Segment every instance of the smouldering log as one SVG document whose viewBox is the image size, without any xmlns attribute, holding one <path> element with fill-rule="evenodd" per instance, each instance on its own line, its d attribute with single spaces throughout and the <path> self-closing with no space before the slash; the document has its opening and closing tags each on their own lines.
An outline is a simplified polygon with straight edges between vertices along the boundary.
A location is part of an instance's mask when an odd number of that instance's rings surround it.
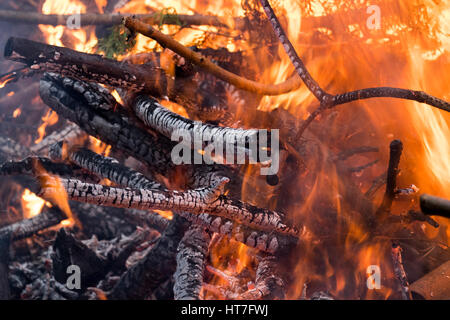
<svg viewBox="0 0 450 320">
<path fill-rule="evenodd" d="M 69 148 L 71 147 L 64 148 L 62 143 L 59 143 L 52 146 L 50 156 L 56 160 L 64 160 L 63 157 L 85 169 L 95 173 L 103 178 L 106 178 L 122 186 L 126 186 L 133 187 L 137 189 L 164 190 L 166 188 L 159 183 L 148 179 L 142 174 L 118 163 L 118 161 L 112 158 L 103 156 L 85 148 L 79 147 Z"/>
<path fill-rule="evenodd" d="M 393 140 L 390 144 L 390 151 L 389 164 L 387 174 L 386 187 L 384 196 L 381 204 L 377 211 L 377 215 L 385 215 L 390 209 L 392 205 L 393 200 L 395 197 L 396 186 L 396 182 L 397 176 L 399 172 L 398 166 L 399 166 L 400 159 L 403 149 L 403 143 L 399 140 Z"/>
<path fill-rule="evenodd" d="M 151 212 L 147 211 L 131 209 L 132 210 L 123 210 L 122 214 L 125 219 L 135 223 L 137 225 L 145 225 L 151 228 L 156 230 L 161 233 L 169 226 L 170 220 L 166 218 L 155 212 Z"/>
<path fill-rule="evenodd" d="M 450 200 L 445 199 L 438 197 L 426 194 L 422 194 L 420 197 L 420 207 L 423 213 L 427 215 L 433 215 L 445 217 L 450 219 Z"/>
<path fill-rule="evenodd" d="M 185 219 L 176 215 L 167 228 L 151 250 L 138 262 L 132 266 L 123 274 L 118 282 L 108 294 L 108 299 L 117 299 L 121 300 L 128 299 L 143 299 L 148 296 L 163 283 L 172 276 L 176 268 L 176 254 L 179 242 L 183 237 L 188 225 Z"/>
<path fill-rule="evenodd" d="M 277 259 L 273 256 L 266 256 L 259 262 L 256 274 L 255 288 L 249 290 L 239 296 L 239 300 L 258 300 L 266 298 L 272 298 L 283 299 L 285 298 L 284 287 L 284 283 L 283 279 L 277 275 L 276 267 L 277 269 Z"/>
<path fill-rule="evenodd" d="M 418 297 L 424 299 L 428 300 L 448 300 L 450 297 L 450 261 L 447 261 L 410 285 L 410 288 L 413 294 L 414 298 L 416 294 L 421 295 Z"/>
<path fill-rule="evenodd" d="M 193 148 L 195 147 L 195 139 L 204 138 L 210 139 L 209 143 L 218 143 L 223 147 L 232 147 L 235 151 L 234 155 L 240 148 L 243 153 L 248 152 L 245 146 L 251 145 L 251 141 L 258 145 L 258 129 L 237 129 L 218 126 L 209 124 L 197 123 L 190 119 L 185 118 L 175 113 L 160 105 L 157 100 L 146 96 L 139 96 L 132 102 L 132 106 L 137 116 L 147 125 L 156 131 L 170 139 L 174 133 L 178 131 L 182 134 L 189 134 L 192 142 L 188 145 Z M 258 155 L 253 155 L 253 161 L 257 160 Z M 201 146 L 203 149 L 203 141 Z"/>
<path fill-rule="evenodd" d="M 87 133 L 116 148 L 123 151 L 127 154 L 147 163 L 149 167 L 157 169 L 160 173 L 165 174 L 172 165 L 170 158 L 170 151 L 173 145 L 170 140 L 163 137 L 155 137 L 144 130 L 137 127 L 130 121 L 129 117 L 119 110 L 113 112 L 94 107 L 97 105 L 107 105 L 110 103 L 112 96 L 108 98 L 101 97 L 102 100 L 93 103 L 83 96 L 83 93 L 91 95 L 97 93 L 97 87 L 90 84 L 61 77 L 57 75 L 46 73 L 41 80 L 40 93 L 42 100 L 60 115 L 75 123 Z M 107 108 L 114 108 L 111 104 Z"/>
<path fill-rule="evenodd" d="M 210 187 L 183 191 L 168 191 L 124 188 L 117 188 L 95 184 L 86 183 L 73 179 L 60 179 L 60 183 L 65 189 L 70 200 L 79 201 L 99 205 L 126 208 L 130 208 L 147 210 L 152 209 L 186 211 L 197 214 L 206 213 L 238 221 L 253 228 L 268 231 L 273 231 L 298 236 L 298 229 L 287 225 L 282 220 L 282 216 L 277 212 L 261 208 L 258 208 L 246 203 L 226 197 L 222 194 L 224 184 L 229 180 L 224 177 L 218 184 Z M 42 188 L 40 195 L 44 197 L 50 196 L 55 192 L 50 178 Z"/>
<path fill-rule="evenodd" d="M 170 49 L 186 59 L 222 80 L 227 82 L 241 89 L 265 95 L 278 95 L 292 91 L 300 87 L 301 81 L 297 76 L 293 76 L 284 82 L 276 85 L 259 83 L 239 76 L 224 69 L 218 66 L 200 54 L 184 46 L 169 36 L 162 33 L 155 29 L 150 25 L 131 17 L 124 18 L 124 23 L 127 28 L 140 33 L 155 40 L 163 46 Z"/>
<path fill-rule="evenodd" d="M 115 237 L 119 234 L 123 234 L 127 235 L 132 233 L 137 224 L 135 219 L 130 218 L 127 214 L 128 209 L 103 207 L 85 203 L 73 201 L 69 201 L 70 208 L 80 222 L 83 228 L 83 233 L 88 237 L 94 235 L 99 239 L 110 239 Z"/>
<path fill-rule="evenodd" d="M 394 242 L 392 243 L 391 256 L 394 269 L 394 273 L 399 282 L 401 290 L 403 300 L 412 300 L 412 298 L 406 273 L 403 266 L 402 253 L 401 255 L 402 249 L 398 243 Z"/>
<path fill-rule="evenodd" d="M 176 260 L 177 265 L 175 274 L 174 275 L 174 298 L 177 300 L 198 300 L 203 281 L 205 262 L 207 256 L 209 243 L 212 237 L 202 227 L 191 225 L 184 235 L 178 246 Z"/>
<path fill-rule="evenodd" d="M 87 133 L 145 163 L 150 171 L 166 176 L 174 167 L 171 157 L 171 150 L 175 144 L 167 138 L 161 135 L 156 136 L 139 127 L 139 120 L 133 121 L 131 116 L 124 112 L 119 108 L 113 112 L 104 109 L 113 109 L 114 106 L 110 104 L 113 97 L 104 92 L 100 95 L 97 91 L 99 86 L 62 77 L 58 75 L 46 73 L 41 80 L 40 94 L 43 101 L 60 115 L 75 123 Z M 223 178 L 230 169 L 223 166 L 215 166 L 205 165 L 203 166 L 186 166 L 186 174 L 191 185 L 195 187 L 211 185 L 215 180 Z"/>
<path fill-rule="evenodd" d="M 32 236 L 36 234 L 40 231 L 55 225 L 59 224 L 62 220 L 67 219 L 66 215 L 57 207 L 53 206 L 35 217 L 23 220 L 4 227 L 0 229 L 0 239 L 8 238 L 14 241 L 26 238 Z"/>
</svg>

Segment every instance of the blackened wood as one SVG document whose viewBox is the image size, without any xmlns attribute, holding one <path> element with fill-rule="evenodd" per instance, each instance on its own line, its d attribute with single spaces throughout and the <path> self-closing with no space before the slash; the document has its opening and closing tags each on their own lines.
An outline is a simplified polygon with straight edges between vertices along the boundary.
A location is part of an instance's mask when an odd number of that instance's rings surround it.
<svg viewBox="0 0 450 320">
<path fill-rule="evenodd" d="M 73 179 L 60 179 L 61 185 L 66 189 L 69 199 L 99 205 L 146 210 L 151 209 L 186 211 L 194 213 L 207 213 L 238 221 L 245 225 L 262 230 L 271 231 L 298 236 L 299 232 L 298 228 L 287 224 L 283 221 L 284 215 L 278 212 L 254 206 L 241 201 L 229 198 L 223 195 L 223 187 L 227 180 L 222 180 L 216 185 L 206 188 L 195 189 L 182 192 L 178 191 L 168 191 L 124 188 L 118 188 L 95 184 L 86 183 Z M 56 190 L 51 178 L 42 187 L 40 196 L 47 197 L 52 195 Z"/>
<path fill-rule="evenodd" d="M 377 215 L 385 215 L 390 209 L 392 205 L 393 200 L 395 196 L 396 185 L 396 181 L 399 170 L 398 168 L 403 148 L 403 143 L 399 140 L 393 140 L 390 145 L 390 151 L 389 164 L 387 174 L 386 187 L 385 192 L 382 203 L 377 211 Z"/>
<path fill-rule="evenodd" d="M 68 266 L 75 265 L 79 267 L 81 272 L 81 288 L 85 288 L 96 284 L 102 278 L 105 273 L 108 261 L 102 257 L 99 256 L 92 250 L 79 240 L 62 228 L 59 231 L 54 242 L 52 258 L 53 274 L 57 281 L 63 284 L 67 283 L 67 278 L 71 275 L 67 273 Z"/>
<path fill-rule="evenodd" d="M 420 197 L 420 207 L 423 213 L 427 215 L 433 215 L 445 217 L 450 219 L 450 200 L 445 199 L 438 197 L 426 194 L 422 194 Z"/>
<path fill-rule="evenodd" d="M 118 282 L 113 289 L 108 295 L 108 299 L 117 299 L 121 300 L 128 299 L 144 299 L 163 283 L 172 276 L 176 269 L 176 254 L 179 242 L 183 237 L 188 225 L 187 221 L 181 217 L 175 216 L 163 234 L 158 240 L 154 246 L 144 257 L 144 258 L 131 267 L 123 274 Z"/>
<path fill-rule="evenodd" d="M 52 226 L 59 224 L 63 220 L 67 218 L 63 212 L 58 208 L 54 206 L 50 208 L 38 215 L 32 218 L 23 220 L 4 227 L 0 229 L 0 239 L 8 238 L 13 241 L 23 239 L 34 235 L 38 232 Z"/>
<path fill-rule="evenodd" d="M 198 300 L 203 281 L 205 262 L 211 237 L 202 227 L 191 225 L 184 235 L 178 246 L 178 250 L 176 258 L 177 267 L 174 276 L 174 298 L 177 300 Z"/>
<path fill-rule="evenodd" d="M 127 154 L 145 162 L 152 168 L 157 169 L 161 174 L 165 175 L 172 166 L 170 158 L 170 151 L 173 145 L 172 142 L 164 137 L 156 137 L 130 123 L 130 118 L 119 110 L 115 112 L 108 111 L 97 107 L 107 105 L 112 110 L 111 100 L 112 96 L 108 98 L 98 96 L 99 101 L 89 101 L 86 95 L 92 96 L 97 92 L 98 88 L 87 83 L 73 80 L 66 78 L 64 79 L 58 75 L 46 73 L 41 80 L 40 93 L 42 100 L 60 115 L 75 123 L 81 128 L 89 134 L 123 151 Z"/>
<path fill-rule="evenodd" d="M 32 66 L 35 70 L 39 69 L 43 71 L 55 72 L 67 77 L 73 77 L 80 80 L 91 81 L 107 84 L 114 87 L 123 87 L 132 90 L 142 91 L 143 89 L 154 94 L 159 95 L 166 91 L 166 84 L 164 71 L 160 68 L 146 65 L 134 65 L 127 63 L 123 63 L 97 55 L 78 52 L 68 48 L 53 46 L 26 39 L 13 37 L 8 40 L 5 46 L 4 54 L 5 58 Z"/>
<path fill-rule="evenodd" d="M 394 242 L 392 243 L 391 256 L 394 269 L 394 273 L 399 282 L 401 290 L 403 300 L 412 300 L 412 298 L 406 273 L 403 266 L 402 249 L 398 243 Z"/>
<path fill-rule="evenodd" d="M 59 143 L 52 146 L 50 156 L 54 159 L 61 160 L 63 156 L 68 158 L 72 162 L 81 167 L 95 173 L 103 178 L 106 178 L 122 186 L 134 186 L 135 188 L 165 190 L 165 187 L 155 181 L 148 179 L 142 174 L 118 163 L 118 161 L 109 157 L 105 157 L 86 148 L 78 147 L 70 148 L 63 154 L 63 143 Z"/>
</svg>

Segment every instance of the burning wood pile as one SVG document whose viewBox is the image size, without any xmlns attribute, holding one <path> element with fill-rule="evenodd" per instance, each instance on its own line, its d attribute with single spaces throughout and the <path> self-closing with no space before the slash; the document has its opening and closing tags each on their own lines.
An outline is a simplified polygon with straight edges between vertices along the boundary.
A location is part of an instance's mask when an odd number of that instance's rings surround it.
<svg viewBox="0 0 450 320">
<path fill-rule="evenodd" d="M 0 21 L 12 31 L 1 34 L 4 51 L 0 89 L 2 112 L 0 147 L 1 160 L 0 299 L 450 299 L 449 199 L 450 167 L 450 106 L 448 25 L 450 3 L 419 1 L 409 4 L 381 0 L 369 7 L 357 1 L 301 1 L 298 5 L 287 1 L 248 0 L 201 1 L 101 0 L 21 0 L 0 3 Z M 381 9 L 384 16 L 369 15 Z M 214 15 L 222 8 L 226 14 Z"/>
</svg>

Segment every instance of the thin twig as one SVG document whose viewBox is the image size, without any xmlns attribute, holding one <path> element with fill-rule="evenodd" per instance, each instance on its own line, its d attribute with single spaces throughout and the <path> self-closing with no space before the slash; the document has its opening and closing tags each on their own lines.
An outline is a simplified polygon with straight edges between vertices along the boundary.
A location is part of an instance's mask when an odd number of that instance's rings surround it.
<svg viewBox="0 0 450 320">
<path fill-rule="evenodd" d="M 224 69 L 218 66 L 200 54 L 186 47 L 172 38 L 160 32 L 151 26 L 137 19 L 126 17 L 123 22 L 127 28 L 151 38 L 158 42 L 163 47 L 168 48 L 194 64 L 197 65 L 220 79 L 225 81 L 233 85 L 238 88 L 265 95 L 278 95 L 298 89 L 302 80 L 295 75 L 284 82 L 276 85 L 259 83 L 239 76 Z"/>
</svg>

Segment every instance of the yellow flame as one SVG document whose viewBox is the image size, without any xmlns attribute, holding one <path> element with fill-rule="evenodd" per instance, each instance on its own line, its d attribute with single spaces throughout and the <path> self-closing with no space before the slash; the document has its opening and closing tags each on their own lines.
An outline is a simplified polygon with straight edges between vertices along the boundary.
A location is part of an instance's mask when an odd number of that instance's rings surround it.
<svg viewBox="0 0 450 320">
<path fill-rule="evenodd" d="M 42 209 L 46 204 L 51 207 L 50 203 L 47 202 L 28 189 L 25 189 L 22 195 L 21 200 L 21 204 L 24 215 L 24 218 L 31 218 L 38 215 L 42 210 Z"/>
<path fill-rule="evenodd" d="M 58 121 L 58 117 L 57 113 L 51 110 L 48 110 L 46 114 L 42 118 L 43 123 L 39 126 L 38 130 L 39 137 L 35 140 L 35 144 L 36 144 L 42 141 L 45 135 L 46 130 L 47 126 L 51 126 L 57 123 Z"/>
</svg>

